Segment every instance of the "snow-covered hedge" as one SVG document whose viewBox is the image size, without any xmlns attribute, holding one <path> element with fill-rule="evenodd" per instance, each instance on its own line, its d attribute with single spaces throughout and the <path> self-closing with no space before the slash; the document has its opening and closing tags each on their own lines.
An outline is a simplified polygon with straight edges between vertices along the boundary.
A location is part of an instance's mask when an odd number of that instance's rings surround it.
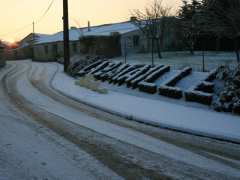
<svg viewBox="0 0 240 180">
<path fill-rule="evenodd" d="M 183 94 L 182 90 L 180 88 L 168 86 L 162 85 L 164 86 L 160 86 L 158 90 L 159 90 L 159 94 L 165 96 L 173 98 L 178 99 L 182 98 Z"/>
<path fill-rule="evenodd" d="M 147 72 L 146 73 L 141 75 L 138 77 L 137 77 L 129 82 L 128 81 L 128 86 L 133 88 L 137 88 L 140 82 L 144 81 L 145 79 L 153 73 L 157 71 L 164 66 L 162 65 L 157 65 L 157 66 L 149 68 Z"/>
<path fill-rule="evenodd" d="M 185 97 L 186 101 L 195 102 L 196 102 L 207 105 L 211 105 L 213 97 L 213 94 L 203 92 L 194 90 L 195 91 L 189 91 L 185 92 Z"/>
<path fill-rule="evenodd" d="M 103 62 L 103 60 L 99 60 L 97 61 L 92 64 L 91 64 L 80 70 L 76 73 L 76 76 L 81 77 L 89 73 L 92 68 L 94 68 L 99 65 Z"/>
<path fill-rule="evenodd" d="M 216 76 L 220 68 L 221 70 L 222 67 L 223 66 L 220 67 L 215 69 L 211 71 L 210 72 L 206 79 L 204 80 L 210 82 L 214 80 L 215 78 L 216 80 Z"/>
<path fill-rule="evenodd" d="M 71 64 L 71 67 L 78 76 L 92 75 L 95 79 L 103 81 L 107 81 L 111 83 L 120 85 L 125 84 L 130 88 L 139 88 L 140 91 L 152 94 L 154 94 L 158 91 L 160 95 L 178 99 L 182 98 L 185 94 L 185 100 L 188 101 L 196 102 L 208 105 L 212 104 L 214 89 L 214 83 L 212 82 L 216 77 L 220 69 L 216 69 L 210 72 L 208 76 L 195 86 L 183 93 L 183 89 L 175 87 L 177 83 L 192 73 L 192 68 L 187 67 L 180 71 L 177 71 L 177 73 L 159 86 L 155 82 L 162 76 L 166 73 L 170 71 L 170 66 L 158 65 L 154 66 L 139 64 L 124 64 L 120 62 L 113 62 L 103 59 L 86 66 L 79 71 L 79 68 L 82 64 L 78 62 Z M 232 104 L 232 109 L 234 109 L 234 112 L 239 112 L 239 104 L 235 100 L 233 106 Z M 233 83 L 240 85 L 240 80 L 235 78 Z"/>
<path fill-rule="evenodd" d="M 193 87 L 189 90 L 184 93 L 186 101 L 195 102 L 207 105 L 211 105 L 213 100 L 214 87 L 214 83 L 210 82 L 213 81 L 215 79 L 218 71 L 218 67 L 217 69 L 212 70 L 205 79 L 198 84 L 194 87 Z"/>
<path fill-rule="evenodd" d="M 153 83 L 143 82 L 142 81 L 139 85 L 139 90 L 143 92 L 146 92 L 151 94 L 155 94 L 157 91 L 157 85 Z"/>
<path fill-rule="evenodd" d="M 159 69 L 150 74 L 146 77 L 145 82 L 154 82 L 155 81 L 161 76 L 167 72 L 171 71 L 170 70 L 170 66 L 164 66 Z"/>
<path fill-rule="evenodd" d="M 103 81 L 107 80 L 108 76 L 108 72 L 110 72 L 117 68 L 121 66 L 123 64 L 120 62 L 118 63 L 109 63 L 109 65 L 100 71 L 96 72 L 94 75 L 95 78 L 99 80 L 103 80 Z"/>
<path fill-rule="evenodd" d="M 158 90 L 160 95 L 161 95 L 173 98 L 178 99 L 182 98 L 183 94 L 182 90 L 180 88 L 174 87 L 177 83 L 185 77 L 192 73 L 192 68 L 188 67 L 186 67 L 174 76 L 171 78 L 166 82 L 162 85 L 160 86 Z"/>
<path fill-rule="evenodd" d="M 209 82 L 205 81 L 202 82 L 198 85 L 197 86 L 195 89 L 195 90 L 204 92 L 209 93 L 213 93 L 214 91 L 214 83 Z"/>
<path fill-rule="evenodd" d="M 139 82 L 138 86 L 140 91 L 146 92 L 148 93 L 155 94 L 157 91 L 157 86 L 154 82 L 165 73 L 170 71 L 170 66 L 163 66 L 159 69 L 158 69 L 147 76 L 145 78 L 143 81 Z"/>
<path fill-rule="evenodd" d="M 171 86 L 172 87 L 176 85 L 179 81 L 190 74 L 191 74 L 192 70 L 192 69 L 191 67 L 187 67 L 185 68 L 178 73 L 170 79 L 167 81 L 165 85 L 167 86 Z"/>
</svg>

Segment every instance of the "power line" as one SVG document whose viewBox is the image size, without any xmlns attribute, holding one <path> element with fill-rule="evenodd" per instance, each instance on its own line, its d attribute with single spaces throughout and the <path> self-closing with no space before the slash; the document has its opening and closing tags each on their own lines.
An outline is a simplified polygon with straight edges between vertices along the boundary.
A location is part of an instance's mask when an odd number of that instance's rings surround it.
<svg viewBox="0 0 240 180">
<path fill-rule="evenodd" d="M 17 29 L 17 30 L 3 34 L 0 35 L 1 36 L 7 36 L 11 34 L 16 34 L 21 32 L 31 26 L 32 26 L 32 23 L 28 23 L 30 24 L 27 24 L 23 26 L 22 27 Z"/>
<path fill-rule="evenodd" d="M 35 24 L 40 23 L 45 17 L 51 8 L 55 0 L 52 0 L 45 11 L 44 12 L 42 16 L 38 18 L 35 22 Z"/>
</svg>

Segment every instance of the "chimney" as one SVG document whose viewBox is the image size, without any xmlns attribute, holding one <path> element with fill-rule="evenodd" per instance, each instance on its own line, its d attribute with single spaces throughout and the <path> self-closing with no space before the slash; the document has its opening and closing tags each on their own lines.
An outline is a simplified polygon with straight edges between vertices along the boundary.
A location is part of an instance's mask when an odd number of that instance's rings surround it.
<svg viewBox="0 0 240 180">
<path fill-rule="evenodd" d="M 133 21 L 137 21 L 137 17 L 133 16 L 131 18 L 130 16 L 130 21 L 133 22 Z"/>
<path fill-rule="evenodd" d="M 88 20 L 88 32 L 92 31 L 91 30 L 90 20 L 89 22 Z"/>
</svg>

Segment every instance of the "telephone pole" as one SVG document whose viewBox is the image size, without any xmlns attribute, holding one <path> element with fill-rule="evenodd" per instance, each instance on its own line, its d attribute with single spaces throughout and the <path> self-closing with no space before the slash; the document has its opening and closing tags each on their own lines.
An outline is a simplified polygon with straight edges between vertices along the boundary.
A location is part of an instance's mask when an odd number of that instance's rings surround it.
<svg viewBox="0 0 240 180">
<path fill-rule="evenodd" d="M 70 63 L 70 59 L 69 46 L 69 27 L 68 10 L 68 0 L 63 0 L 63 18 L 64 34 L 64 72 L 67 72 L 68 67 Z"/>
</svg>

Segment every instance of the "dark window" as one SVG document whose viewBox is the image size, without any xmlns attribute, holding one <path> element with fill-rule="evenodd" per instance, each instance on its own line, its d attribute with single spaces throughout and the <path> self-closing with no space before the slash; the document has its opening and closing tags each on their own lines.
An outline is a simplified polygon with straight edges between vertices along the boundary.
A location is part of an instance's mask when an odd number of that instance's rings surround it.
<svg viewBox="0 0 240 180">
<path fill-rule="evenodd" d="M 48 46 L 47 45 L 45 46 L 44 47 L 45 54 L 48 54 Z"/>
<path fill-rule="evenodd" d="M 77 51 L 77 43 L 73 43 L 72 45 L 73 49 L 73 52 L 76 53 Z"/>
<path fill-rule="evenodd" d="M 53 54 L 56 55 L 58 54 L 58 45 L 56 44 L 55 43 L 52 47 Z"/>
<path fill-rule="evenodd" d="M 135 47 L 139 46 L 139 42 L 140 38 L 138 35 L 134 35 L 136 36 L 133 36 L 133 46 Z"/>
</svg>

